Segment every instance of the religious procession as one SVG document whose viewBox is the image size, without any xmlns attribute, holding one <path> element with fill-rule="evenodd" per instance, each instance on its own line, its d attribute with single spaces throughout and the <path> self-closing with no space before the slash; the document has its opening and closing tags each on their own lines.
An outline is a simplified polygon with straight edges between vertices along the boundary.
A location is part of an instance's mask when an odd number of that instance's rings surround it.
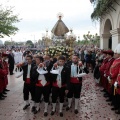
<svg viewBox="0 0 120 120">
<path fill-rule="evenodd" d="M 61 13 L 57 14 L 58 19 L 56 23 L 51 30 L 51 39 L 48 34 L 48 29 L 46 29 L 46 35 L 42 35 L 42 40 L 33 44 L 32 45 L 30 40 L 27 41 L 29 44 L 20 45 L 11 41 L 9 45 L 4 43 L 4 46 L 0 46 L 0 120 L 67 120 L 120 120 L 120 28 L 118 28 L 120 19 L 117 20 L 118 24 L 108 15 L 101 17 L 101 14 L 107 10 L 105 8 L 101 11 L 97 13 L 98 6 L 101 6 L 103 1 L 101 2 L 94 0 L 90 0 L 91 4 L 96 4 L 96 7 L 91 15 L 91 19 L 100 19 L 100 36 L 96 33 L 95 35 L 91 35 L 89 30 L 88 35 L 83 35 L 85 40 L 82 43 L 76 36 L 73 32 L 72 28 L 69 29 L 63 21 L 63 14 Z M 119 17 L 118 13 L 119 9 L 120 1 L 115 0 L 107 1 L 104 6 L 110 6 L 111 14 L 112 18 L 115 15 Z M 0 37 L 4 36 L 0 30 Z M 114 9 L 117 14 L 113 14 Z M 35 35 L 33 35 L 34 39 L 35 41 Z M 99 39 L 98 41 L 95 39 Z"/>
</svg>

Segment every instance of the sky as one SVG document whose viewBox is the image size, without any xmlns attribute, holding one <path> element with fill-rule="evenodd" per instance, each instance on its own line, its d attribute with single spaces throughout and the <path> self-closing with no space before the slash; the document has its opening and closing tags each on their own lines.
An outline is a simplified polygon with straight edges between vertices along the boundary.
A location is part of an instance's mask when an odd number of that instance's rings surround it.
<svg viewBox="0 0 120 120">
<path fill-rule="evenodd" d="M 2 39 L 0 38 L 3 42 L 6 40 L 22 41 L 33 40 L 33 41 L 38 40 L 42 38 L 42 36 L 46 34 L 46 29 L 48 29 L 48 33 L 50 37 L 51 34 L 51 31 L 54 26 L 58 20 L 57 15 L 59 12 L 63 14 L 63 18 L 62 19 L 63 21 L 69 29 L 71 28 L 73 29 L 73 33 L 77 36 L 80 36 L 80 39 L 83 39 L 83 34 L 87 34 L 89 30 L 92 34 L 98 33 L 99 35 L 99 24 L 95 22 L 92 22 L 91 18 L 90 17 L 93 10 L 93 6 L 90 2 L 90 0 L 0 0 L 0 5 L 2 2 L 3 6 L 14 6 L 14 14 L 19 14 L 19 18 L 22 19 L 20 22 L 15 24 L 19 29 L 19 31 L 13 37 L 13 35 L 9 37 L 5 37 Z"/>
</svg>

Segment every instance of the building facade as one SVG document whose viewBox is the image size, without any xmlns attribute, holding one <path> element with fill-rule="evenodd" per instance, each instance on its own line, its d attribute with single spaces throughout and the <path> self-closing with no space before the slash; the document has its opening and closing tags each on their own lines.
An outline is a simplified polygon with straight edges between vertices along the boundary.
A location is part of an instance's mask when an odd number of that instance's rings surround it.
<svg viewBox="0 0 120 120">
<path fill-rule="evenodd" d="M 105 9 L 100 13 L 102 13 L 100 17 L 99 15 L 100 19 L 100 48 L 103 49 L 110 49 L 114 50 L 118 43 L 120 43 L 120 0 L 111 0 L 111 4 L 109 0 L 108 0 L 108 3 L 106 7 L 106 9 Z"/>
</svg>

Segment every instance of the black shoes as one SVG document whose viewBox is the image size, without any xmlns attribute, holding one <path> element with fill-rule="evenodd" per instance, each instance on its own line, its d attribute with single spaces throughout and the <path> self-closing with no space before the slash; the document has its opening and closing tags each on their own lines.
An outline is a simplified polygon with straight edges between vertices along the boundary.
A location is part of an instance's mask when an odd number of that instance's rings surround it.
<svg viewBox="0 0 120 120">
<path fill-rule="evenodd" d="M 59 116 L 60 114 L 60 117 L 63 117 L 63 112 L 60 112 Z M 52 117 L 55 113 L 55 111 L 52 111 L 51 114 Z"/>
<path fill-rule="evenodd" d="M 5 91 L 1 94 L 7 94 Z"/>
<path fill-rule="evenodd" d="M 6 98 L 0 97 L 0 100 L 4 100 Z"/>
<path fill-rule="evenodd" d="M 33 113 L 36 114 L 40 111 L 40 107 L 37 111 L 36 107 Z"/>
<path fill-rule="evenodd" d="M 6 89 L 3 91 L 8 92 L 11 90 Z"/>
<path fill-rule="evenodd" d="M 107 99 L 106 102 L 108 102 L 113 101 L 111 99 Z"/>
<path fill-rule="evenodd" d="M 102 92 L 106 92 L 106 90 L 104 88 L 103 90 L 99 90 Z"/>
<path fill-rule="evenodd" d="M 78 114 L 78 110 L 76 108 L 74 111 L 75 114 Z"/>
<path fill-rule="evenodd" d="M 60 117 L 63 117 L 63 112 L 60 112 Z"/>
<path fill-rule="evenodd" d="M 26 110 L 30 105 L 29 103 L 27 106 L 26 104 L 23 108 L 23 110 Z"/>
<path fill-rule="evenodd" d="M 67 111 L 71 108 L 69 107 L 70 106 L 66 107 L 66 111 Z"/>
<path fill-rule="evenodd" d="M 120 114 L 120 110 L 119 110 L 114 113 L 119 114 Z"/>
<path fill-rule="evenodd" d="M 113 106 L 113 103 L 108 103 L 108 105 Z"/>
<path fill-rule="evenodd" d="M 49 115 L 48 114 L 47 112 L 44 112 L 44 115 L 45 117 Z"/>
<path fill-rule="evenodd" d="M 36 107 L 34 105 L 31 110 L 33 112 L 34 112 Z"/>
<path fill-rule="evenodd" d="M 105 99 L 106 98 L 110 96 L 108 94 L 104 94 Z"/>
<path fill-rule="evenodd" d="M 4 97 L 8 97 L 2 94 L 1 95 L 1 96 L 1 97 L 6 98 Z"/>
<path fill-rule="evenodd" d="M 114 107 L 110 109 L 112 110 L 115 111 L 113 110 L 118 110 L 118 108 L 117 107 Z"/>
<path fill-rule="evenodd" d="M 53 111 L 52 110 L 51 115 L 54 115 L 55 113 L 55 111 Z"/>
<path fill-rule="evenodd" d="M 13 73 L 9 74 L 11 75 L 15 74 Z"/>
</svg>

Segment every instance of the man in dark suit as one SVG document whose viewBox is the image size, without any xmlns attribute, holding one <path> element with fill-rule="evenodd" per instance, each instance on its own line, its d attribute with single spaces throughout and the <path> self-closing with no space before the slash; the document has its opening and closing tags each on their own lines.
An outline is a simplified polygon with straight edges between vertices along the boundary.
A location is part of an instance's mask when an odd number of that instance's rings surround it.
<svg viewBox="0 0 120 120">
<path fill-rule="evenodd" d="M 14 60 L 14 53 L 13 55 L 12 50 L 10 50 L 10 52 L 8 56 L 8 60 L 9 68 L 10 75 L 13 75 L 14 65 L 15 61 Z"/>
<path fill-rule="evenodd" d="M 17 67 L 22 67 L 23 71 L 23 78 L 24 84 L 23 91 L 23 95 L 25 103 L 25 107 L 24 105 L 23 110 L 25 110 L 30 106 L 29 97 L 29 93 L 31 93 L 31 96 L 33 103 L 32 111 L 34 111 L 35 107 L 33 106 L 35 106 L 34 102 L 35 94 L 35 81 L 33 79 L 32 75 L 33 69 L 35 65 L 35 64 L 32 63 L 32 61 L 33 57 L 31 55 L 27 55 L 26 57 L 26 61 L 28 61 L 22 64 L 18 64 Z"/>
<path fill-rule="evenodd" d="M 88 70 L 85 68 L 84 67 L 82 63 L 82 62 L 79 61 L 79 59 L 78 55 L 73 55 L 72 57 L 72 61 L 70 65 L 69 63 L 69 71 L 70 69 L 69 74 L 69 80 L 67 90 L 69 91 L 66 91 L 68 99 L 68 105 L 66 109 L 67 112 L 71 107 L 72 99 L 74 95 L 75 101 L 75 108 L 74 113 L 77 114 L 78 112 L 78 108 L 79 100 L 81 92 L 82 86 L 82 77 L 78 77 L 77 75 L 83 72 L 83 71 L 88 74 Z"/>
<path fill-rule="evenodd" d="M 40 104 L 39 106 L 40 99 L 43 94 L 44 98 L 45 105 L 44 110 L 44 116 L 47 116 L 48 114 L 48 104 L 49 100 L 50 86 L 50 81 L 48 68 L 46 66 L 43 62 L 43 58 L 38 56 L 36 58 L 36 65 L 33 70 L 33 75 L 32 75 L 35 82 L 36 80 L 35 91 L 35 101 L 36 105 L 35 110 L 33 113 L 35 114 L 39 112 L 40 110 Z M 38 69 L 45 72 L 45 73 L 40 74 L 38 71 Z"/>
<path fill-rule="evenodd" d="M 54 64 L 53 69 L 53 70 L 57 70 L 59 72 L 58 74 L 54 74 L 53 72 L 52 77 L 53 82 L 51 83 L 53 83 L 52 86 L 52 102 L 53 108 L 51 114 L 52 115 L 54 115 L 56 107 L 57 98 L 59 97 L 60 105 L 59 109 L 60 117 L 63 117 L 63 112 L 62 112 L 64 100 L 66 87 L 68 80 L 69 76 L 67 75 L 69 75 L 68 71 L 68 67 L 66 66 L 65 65 L 65 58 L 64 56 L 60 56 L 58 59 L 58 62 Z"/>
</svg>

